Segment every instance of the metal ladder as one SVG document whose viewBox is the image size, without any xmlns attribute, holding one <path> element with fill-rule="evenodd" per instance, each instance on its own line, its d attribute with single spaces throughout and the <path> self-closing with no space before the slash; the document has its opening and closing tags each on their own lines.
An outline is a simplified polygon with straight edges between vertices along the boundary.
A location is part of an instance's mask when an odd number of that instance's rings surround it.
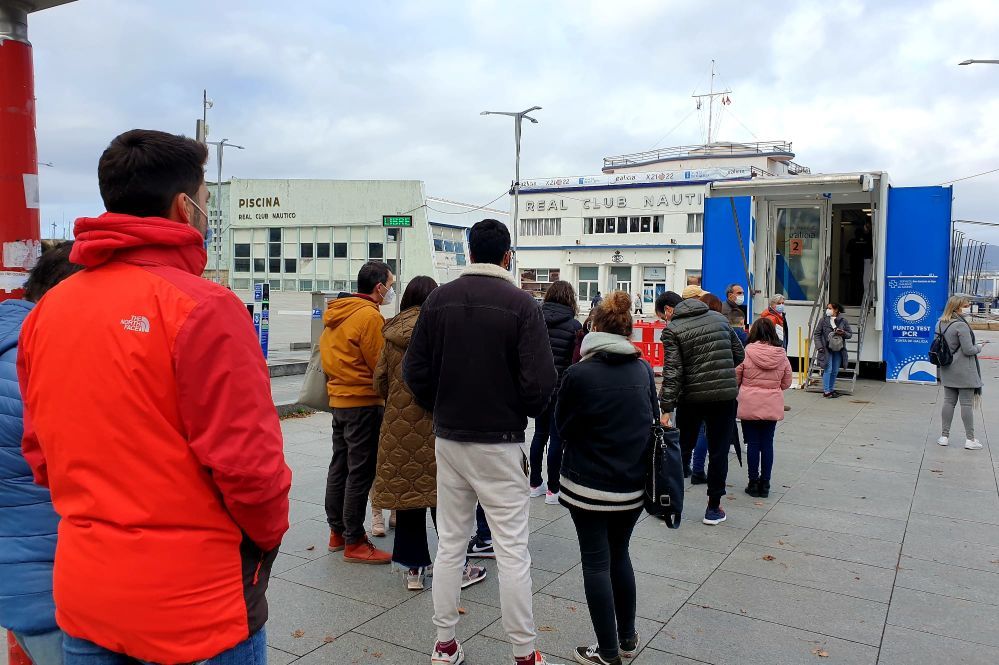
<svg viewBox="0 0 999 665">
<path fill-rule="evenodd" d="M 860 367 L 860 360 L 866 329 L 874 298 L 875 283 L 873 279 L 866 290 L 861 306 L 858 311 L 845 313 L 854 335 L 844 343 L 849 359 L 846 367 L 840 368 L 834 388 L 839 392 L 852 395 L 855 389 Z M 828 301 L 829 285 L 829 264 L 827 260 L 820 289 L 820 299 L 816 301 L 809 319 L 809 340 L 813 333 L 825 312 L 825 305 Z M 818 365 L 818 349 L 813 342 L 809 360 L 809 370 L 805 390 L 811 392 L 821 392 L 823 384 L 822 377 L 824 369 Z"/>
</svg>

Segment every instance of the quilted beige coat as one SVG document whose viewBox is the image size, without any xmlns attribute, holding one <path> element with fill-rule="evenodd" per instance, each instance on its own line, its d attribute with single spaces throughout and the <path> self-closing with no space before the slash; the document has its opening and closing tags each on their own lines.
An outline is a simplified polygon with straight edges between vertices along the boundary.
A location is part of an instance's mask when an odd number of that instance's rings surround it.
<svg viewBox="0 0 999 665">
<path fill-rule="evenodd" d="M 419 308 L 413 306 L 388 321 L 383 328 L 385 343 L 375 369 L 373 380 L 375 389 L 386 401 L 384 417 L 380 433 L 376 475 L 372 503 L 375 508 L 402 510 L 436 506 L 436 467 L 432 415 L 417 405 L 402 376 L 403 359 L 419 314 Z"/>
</svg>

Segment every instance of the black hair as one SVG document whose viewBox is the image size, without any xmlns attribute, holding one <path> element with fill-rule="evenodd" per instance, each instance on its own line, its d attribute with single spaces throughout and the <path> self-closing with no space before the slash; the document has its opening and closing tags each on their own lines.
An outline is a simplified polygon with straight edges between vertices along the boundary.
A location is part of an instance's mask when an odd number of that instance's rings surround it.
<svg viewBox="0 0 999 665">
<path fill-rule="evenodd" d="M 432 278 L 428 276 L 417 276 L 410 281 L 405 290 L 400 303 L 400 311 L 404 311 L 409 308 L 422 306 L 432 291 L 438 287 L 438 283 Z"/>
<path fill-rule="evenodd" d="M 484 219 L 473 226 L 469 233 L 469 249 L 474 263 L 486 263 L 501 265 L 504 255 L 511 249 L 511 238 L 509 230 L 503 223 L 494 219 Z"/>
<path fill-rule="evenodd" d="M 207 146 L 192 139 L 159 131 L 135 129 L 117 136 L 103 153 L 98 164 L 99 189 L 107 211 L 145 217 L 166 217 L 177 194 L 184 193 L 193 199 L 204 180 L 204 166 L 208 157 Z"/>
<path fill-rule="evenodd" d="M 842 305 L 838 303 L 832 302 L 830 302 L 829 305 L 836 309 L 837 315 L 843 315 L 844 313 L 844 309 Z"/>
<path fill-rule="evenodd" d="M 656 313 L 665 313 L 665 309 L 667 306 L 672 307 L 676 307 L 682 300 L 679 294 L 671 291 L 665 291 L 657 296 L 654 307 Z"/>
<path fill-rule="evenodd" d="M 783 348 L 783 344 L 778 335 L 775 324 L 769 318 L 761 317 L 756 320 L 751 327 L 749 333 L 747 343 L 752 343 L 759 342 L 773 346 Z"/>
<path fill-rule="evenodd" d="M 738 283 L 732 283 L 727 286 L 726 291 L 726 296 L 732 293 L 736 287 L 742 286 Z"/>
<path fill-rule="evenodd" d="M 38 302 L 45 293 L 60 282 L 84 268 L 79 265 L 70 262 L 69 258 L 74 241 L 68 241 L 59 244 L 43 252 L 35 267 L 31 270 L 24 287 L 25 292 L 24 299 L 33 302 Z"/>
<path fill-rule="evenodd" d="M 373 293 L 378 284 L 386 285 L 391 271 L 389 267 L 386 263 L 378 261 L 369 261 L 362 266 L 358 273 L 357 279 L 358 289 L 358 293 L 365 295 L 369 295 Z"/>
</svg>

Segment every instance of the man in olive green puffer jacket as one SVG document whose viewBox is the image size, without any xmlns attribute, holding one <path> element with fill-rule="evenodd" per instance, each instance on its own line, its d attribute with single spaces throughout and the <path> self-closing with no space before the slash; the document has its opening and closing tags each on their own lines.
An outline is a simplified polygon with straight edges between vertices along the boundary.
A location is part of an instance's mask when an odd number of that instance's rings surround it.
<svg viewBox="0 0 999 665">
<path fill-rule="evenodd" d="M 689 465 L 700 427 L 704 424 L 709 445 L 708 502 L 704 523 L 713 525 L 725 520 L 725 515 L 720 506 L 721 497 L 725 494 L 729 448 L 736 415 L 736 400 L 738 393 L 735 369 L 744 359 L 744 348 L 723 314 L 711 310 L 697 298 L 698 294 L 689 287 L 684 292 L 685 299 L 675 308 L 674 314 L 663 334 L 664 354 L 663 378 L 659 397 L 662 414 L 668 414 L 676 409 L 680 440 L 685 466 Z M 670 416 L 664 415 L 664 424 L 668 424 Z"/>
</svg>

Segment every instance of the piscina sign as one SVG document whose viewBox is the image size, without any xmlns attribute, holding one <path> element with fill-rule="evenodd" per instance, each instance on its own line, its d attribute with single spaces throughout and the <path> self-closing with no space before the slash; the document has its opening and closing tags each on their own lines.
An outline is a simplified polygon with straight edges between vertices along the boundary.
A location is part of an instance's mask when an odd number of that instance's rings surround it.
<svg viewBox="0 0 999 665">
<path fill-rule="evenodd" d="M 928 361 L 928 351 L 934 335 L 935 326 L 948 297 L 948 279 L 951 208 L 951 187 L 890 188 L 887 213 L 883 353 L 887 366 L 888 381 L 920 383 L 937 383 L 936 368 Z"/>
</svg>

